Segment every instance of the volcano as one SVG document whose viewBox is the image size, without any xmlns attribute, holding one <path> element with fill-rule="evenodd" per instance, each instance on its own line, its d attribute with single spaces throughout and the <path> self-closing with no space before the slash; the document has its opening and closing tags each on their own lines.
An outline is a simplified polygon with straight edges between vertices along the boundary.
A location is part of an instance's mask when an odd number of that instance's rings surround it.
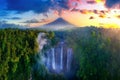
<svg viewBox="0 0 120 80">
<path fill-rule="evenodd" d="M 67 30 L 75 28 L 75 26 L 67 22 L 61 18 L 59 18 L 54 21 L 50 23 L 39 27 L 40 29 L 49 30 Z"/>
</svg>

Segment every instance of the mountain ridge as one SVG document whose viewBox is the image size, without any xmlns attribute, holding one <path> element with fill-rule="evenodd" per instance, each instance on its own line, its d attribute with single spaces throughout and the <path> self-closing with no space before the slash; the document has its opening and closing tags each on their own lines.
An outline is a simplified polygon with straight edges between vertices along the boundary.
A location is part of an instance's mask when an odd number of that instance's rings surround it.
<svg viewBox="0 0 120 80">
<path fill-rule="evenodd" d="M 59 18 L 54 21 L 50 23 L 43 25 L 39 27 L 35 27 L 37 28 L 47 30 L 67 30 L 75 28 L 76 26 L 69 23 L 63 19 L 61 18 Z"/>
</svg>

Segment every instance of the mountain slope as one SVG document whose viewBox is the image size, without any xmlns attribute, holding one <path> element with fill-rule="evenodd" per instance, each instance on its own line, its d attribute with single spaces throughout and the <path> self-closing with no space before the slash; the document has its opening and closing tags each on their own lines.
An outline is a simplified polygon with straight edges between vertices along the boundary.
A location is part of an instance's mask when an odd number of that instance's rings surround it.
<svg viewBox="0 0 120 80">
<path fill-rule="evenodd" d="M 55 21 L 45 25 L 39 27 L 39 29 L 52 30 L 66 30 L 75 28 L 75 26 L 71 24 L 70 24 L 61 18 L 56 19 Z"/>
</svg>

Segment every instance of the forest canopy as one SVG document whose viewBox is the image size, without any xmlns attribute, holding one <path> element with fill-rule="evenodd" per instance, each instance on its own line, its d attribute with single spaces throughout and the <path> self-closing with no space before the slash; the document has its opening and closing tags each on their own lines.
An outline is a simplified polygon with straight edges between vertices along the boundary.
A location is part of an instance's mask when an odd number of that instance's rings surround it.
<svg viewBox="0 0 120 80">
<path fill-rule="evenodd" d="M 53 80 L 61 80 L 68 79 L 62 75 L 50 74 L 45 68 L 45 66 L 39 66 L 39 70 L 34 71 L 33 67 L 36 63 L 35 56 L 37 55 L 38 51 L 38 44 L 36 38 L 37 40 L 38 35 L 40 32 L 44 32 L 47 36 L 48 39 L 51 40 L 51 45 L 55 46 L 60 40 L 63 40 L 68 43 L 66 44 L 73 49 L 75 58 L 75 62 L 74 60 L 75 65 L 72 65 L 72 67 L 76 67 L 76 72 L 72 78 L 72 79 L 79 80 L 119 80 L 120 78 L 120 62 L 119 64 L 120 58 L 120 34 L 119 36 L 120 30 L 118 29 L 109 29 L 90 27 L 87 27 L 83 28 L 77 28 L 72 30 L 64 31 L 53 31 L 55 32 L 50 31 L 34 30 L 28 29 L 24 30 L 16 29 L 1 29 L 0 32 L 0 80 L 28 80 L 32 78 L 32 80 L 39 80 L 37 79 L 46 80 L 50 79 Z"/>
<path fill-rule="evenodd" d="M 4 30 L 0 30 L 0 80 L 28 80 L 30 77 L 31 72 L 33 63 L 34 63 L 34 56 L 38 51 L 38 44 L 36 40 L 36 39 L 38 35 L 38 33 L 43 32 L 47 33 L 45 31 L 35 30 L 37 31 L 33 30 L 27 30 L 11 29 L 2 29 Z"/>
</svg>

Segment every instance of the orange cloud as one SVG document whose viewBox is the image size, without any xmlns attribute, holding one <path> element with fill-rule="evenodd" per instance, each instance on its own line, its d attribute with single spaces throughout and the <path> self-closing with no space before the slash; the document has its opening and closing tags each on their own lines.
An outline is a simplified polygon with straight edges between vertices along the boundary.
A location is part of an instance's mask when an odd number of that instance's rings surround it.
<svg viewBox="0 0 120 80">
<path fill-rule="evenodd" d="M 107 17 L 103 14 L 100 14 L 99 16 L 100 18 L 104 18 Z"/>
<path fill-rule="evenodd" d="M 102 14 L 104 15 L 109 12 L 106 10 L 93 10 L 93 13 L 96 14 Z"/>
<path fill-rule="evenodd" d="M 100 11 L 101 14 L 105 14 L 105 11 L 103 10 Z"/>
<path fill-rule="evenodd" d="M 88 19 L 94 19 L 94 17 L 92 16 Z"/>
<path fill-rule="evenodd" d="M 120 15 L 115 16 L 119 19 L 120 19 Z"/>
<path fill-rule="evenodd" d="M 82 14 L 86 14 L 90 13 L 89 10 L 83 9 L 84 10 L 80 10 L 80 11 Z"/>
</svg>

